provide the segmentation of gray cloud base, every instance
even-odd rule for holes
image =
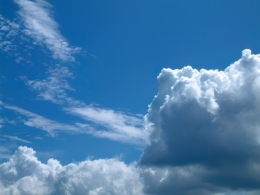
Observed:
[[[242,58],[231,65],[223,71],[203,69],[199,71],[188,66],[180,70],[163,69],[158,77],[159,85],[159,92],[149,107],[148,113],[146,116],[146,126],[151,133],[150,138],[150,143],[145,149],[140,161],[140,165],[157,167],[150,171],[145,171],[146,193],[165,194],[209,194],[231,190],[246,191],[256,190],[260,188],[260,129],[260,108],[260,59],[259,55],[251,55],[251,51],[247,49],[242,52]],[[167,170],[165,178],[161,180],[162,175],[160,170]]]

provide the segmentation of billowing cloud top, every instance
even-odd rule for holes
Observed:
[[[180,70],[163,69],[158,77],[159,85],[159,92],[149,107],[148,113],[146,116],[147,126],[151,132],[150,139],[151,143],[145,150],[140,162],[143,165],[150,165],[162,167],[169,166],[172,168],[182,167],[178,170],[189,167],[188,173],[191,177],[187,176],[182,185],[186,185],[188,181],[195,189],[203,186],[191,182],[190,178],[196,177],[196,183],[198,183],[198,179],[204,184],[206,183],[213,186],[226,187],[233,189],[238,188],[259,188],[260,184],[260,170],[256,167],[260,167],[260,129],[260,95],[260,59],[259,55],[251,55],[251,50],[247,49],[242,52],[242,58],[222,71],[214,70],[205,70],[203,69],[199,71],[188,66]],[[178,174],[175,174],[175,180],[178,176],[183,177]],[[170,182],[167,178],[162,182]],[[172,175],[170,172],[166,175]],[[170,177],[173,182],[174,178]]]

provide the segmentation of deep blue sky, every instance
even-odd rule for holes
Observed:
[[[85,74],[83,79],[88,81],[81,90],[88,94],[89,99],[105,106],[114,108],[119,107],[125,107],[135,112],[141,112],[145,114],[147,107],[153,97],[157,92],[157,83],[156,79],[161,69],[169,67],[173,69],[189,65],[198,69],[224,69],[231,63],[239,58],[243,49],[249,48],[255,53],[259,53],[259,33],[260,33],[258,8],[260,5],[260,1],[142,1],[81,1],[72,4],[68,1],[50,1],[54,6],[54,15],[61,27],[61,31],[71,44],[84,48],[98,58],[93,59],[90,55],[76,68]],[[138,101],[132,101],[136,97]]]
[[[260,97],[260,37],[259,0],[114,0],[0,0],[0,193],[9,194],[89,194],[140,195],[147,194],[170,195],[256,195],[260,194],[260,132]]]

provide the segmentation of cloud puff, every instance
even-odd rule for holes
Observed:
[[[129,166],[115,158],[111,159],[89,160],[83,161],[79,163],[72,163],[63,167],[56,159],[49,159],[47,164],[41,163],[35,156],[35,152],[33,149],[25,147],[19,147],[15,154],[11,157],[9,161],[0,165],[0,188],[1,194],[7,195],[12,194],[28,195],[29,194],[50,194],[54,195],[63,194],[70,195],[74,194],[105,195],[109,194],[114,195],[142,195],[142,184],[139,177],[139,170],[133,165],[129,165]]]
[[[35,44],[43,45],[42,44],[46,45],[48,49],[52,52],[55,59],[59,59],[65,61],[76,61],[72,55],[80,51],[80,47],[70,47],[68,42],[66,40],[60,33],[58,29],[59,26],[52,17],[49,10],[52,6],[50,4],[43,0],[32,1],[28,0],[14,0],[15,4],[16,2],[20,8],[19,14],[24,23],[26,29],[22,31],[27,35],[34,39]]]
[[[158,77],[159,87],[159,92],[149,107],[148,113],[145,117],[147,130],[151,132],[150,137],[150,143],[145,149],[141,159],[140,164],[148,166],[153,166],[165,170],[165,167],[169,167],[167,175],[164,179],[157,177],[155,172],[151,172],[157,180],[157,185],[152,184],[150,189],[157,189],[157,194],[172,194],[175,190],[180,192],[176,194],[211,194],[214,192],[223,192],[223,189],[235,190],[233,189],[250,190],[260,189],[260,107],[260,59],[259,55],[252,55],[249,49],[242,51],[242,58],[231,65],[223,71],[203,69],[199,71],[189,66],[185,67],[181,70],[163,69]],[[157,186],[167,185],[169,190],[167,191]],[[145,177],[147,183],[152,182],[152,178]],[[181,181],[181,185],[175,184]],[[149,192],[154,191],[147,188]]]

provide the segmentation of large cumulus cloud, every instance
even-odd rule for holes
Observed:
[[[207,70],[203,69],[199,71],[189,66],[183,68],[179,70],[163,69],[158,77],[159,85],[159,92],[150,105],[148,113],[146,116],[146,126],[151,131],[150,139],[150,143],[146,148],[141,158],[140,164],[153,167],[153,169],[147,169],[143,176],[144,176],[146,184],[145,192],[160,194],[194,194],[210,194],[219,192],[238,191],[252,191],[260,188],[260,76],[260,59],[259,55],[252,55],[250,50],[243,50],[241,59],[232,64],[223,71],[215,70]]]
[[[148,113],[145,117],[145,128],[150,133],[148,145],[145,149],[138,165],[127,165],[117,159],[89,160],[78,163],[72,163],[63,167],[57,160],[51,159],[45,164],[38,161],[33,150],[26,147],[20,147],[10,160],[0,165],[0,192],[5,195],[14,194],[24,195],[31,194],[55,194],[123,195],[134,194],[139,195],[143,194],[172,195],[260,195],[260,55],[252,55],[250,50],[243,50],[241,59],[232,64],[223,71],[215,70],[196,70],[189,66],[179,70],[163,69],[158,77],[159,85],[159,92],[150,105]]]
[[[133,165],[129,165],[129,166],[115,158],[113,159],[89,160],[83,161],[77,164],[73,163],[63,167],[57,160],[52,159],[48,160],[47,164],[41,163],[35,156],[35,152],[33,149],[25,147],[19,147],[15,154],[11,157],[9,161],[0,165],[0,195],[7,195],[11,194],[20,195],[43,195],[47,194],[58,195],[63,194],[68,195],[72,194],[105,195],[109,194],[112,195],[137,195],[142,194],[142,185],[139,178],[139,170]]]

